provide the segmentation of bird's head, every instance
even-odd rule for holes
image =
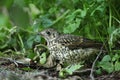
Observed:
[[[43,37],[44,37],[46,41],[51,41],[55,39],[59,36],[59,32],[56,31],[56,30],[49,28],[50,29],[46,29],[42,31],[39,33],[37,34],[39,34]]]

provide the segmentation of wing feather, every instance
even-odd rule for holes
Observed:
[[[86,48],[96,48],[100,49],[102,47],[102,43],[98,42],[85,38],[78,36],[66,34],[67,35],[62,35],[58,38],[56,40],[57,42],[67,47],[69,47],[67,48],[74,50],[72,49]]]

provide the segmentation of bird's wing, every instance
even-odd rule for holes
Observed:
[[[86,48],[96,48],[100,49],[102,47],[102,43],[97,42],[89,39],[78,36],[66,34],[67,35],[62,35],[58,38],[56,40],[57,42],[67,47],[69,47],[67,48],[74,50],[72,49]]]

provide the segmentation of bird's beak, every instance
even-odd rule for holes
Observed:
[[[43,32],[38,32],[37,35],[43,36]]]
[[[38,32],[37,35],[42,35],[41,32]]]

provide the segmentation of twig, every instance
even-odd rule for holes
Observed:
[[[98,59],[102,53],[102,51],[104,46],[104,44],[101,48],[99,53],[93,63],[92,66],[91,70],[90,75],[91,80],[95,80],[93,72],[94,72],[94,70],[95,64]]]
[[[87,72],[91,71],[91,68],[87,68],[89,69],[79,70],[81,71],[77,71],[73,72],[76,74],[77,72],[78,74]]]

